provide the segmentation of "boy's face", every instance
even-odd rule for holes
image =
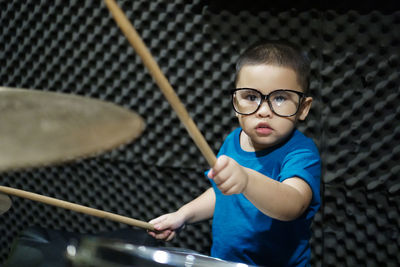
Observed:
[[[312,101],[312,97],[306,97],[303,101],[297,114],[290,117],[280,117],[272,112],[266,100],[264,100],[258,110],[254,114],[246,115],[236,114],[243,131],[240,140],[242,148],[246,151],[257,151],[277,144],[284,140],[293,130],[298,120],[304,120],[306,117],[311,106]],[[297,81],[297,76],[293,69],[270,65],[246,65],[240,70],[236,86],[238,88],[251,88],[256,89],[265,95],[277,89],[289,89],[301,92],[303,91]]]

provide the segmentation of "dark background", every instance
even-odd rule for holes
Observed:
[[[215,153],[229,132],[238,125],[230,105],[228,90],[233,86],[234,64],[240,52],[259,38],[284,38],[297,43],[305,49],[312,60],[312,74],[311,93],[314,98],[314,104],[308,119],[298,127],[314,140],[319,148],[323,162],[321,190],[323,204],[313,223],[312,266],[398,266],[400,261],[400,180],[400,105],[400,10],[398,2],[368,1],[358,4],[354,1],[299,1],[295,4],[284,1],[245,1],[145,1],[123,1],[118,2],[137,30]],[[106,100],[130,109],[143,117],[147,127],[141,137],[131,144],[96,157],[60,165],[1,174],[1,184],[112,212],[146,221],[164,213],[173,211],[205,190],[210,184],[202,174],[209,167],[157,86],[101,1],[19,1],[0,1],[0,85],[4,86],[70,93]],[[127,226],[22,199],[12,197],[13,207],[0,218],[0,263],[7,259],[11,245],[21,232],[34,225],[77,233],[96,233],[116,230]],[[208,256],[211,243],[210,222],[188,226],[169,246],[193,249]]]

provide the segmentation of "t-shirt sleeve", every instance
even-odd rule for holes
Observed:
[[[312,191],[313,196],[307,214],[306,213],[307,218],[314,216],[318,209],[320,205],[320,188],[321,166],[321,161],[318,152],[314,150],[310,149],[302,148],[304,149],[298,149],[288,154],[285,158],[279,178],[278,178],[281,182],[289,178],[298,177],[304,180],[310,187]]]

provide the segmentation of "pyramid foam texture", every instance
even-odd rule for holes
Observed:
[[[397,4],[390,8],[382,8],[368,0],[362,8],[346,8],[347,1],[339,1],[337,7],[302,1],[294,6],[284,1],[273,1],[270,8],[262,1],[255,1],[251,8],[244,6],[243,1],[171,1],[118,1],[215,153],[227,135],[238,125],[231,107],[228,91],[233,85],[235,61],[242,50],[258,38],[284,38],[297,43],[307,52],[312,61],[311,94],[314,100],[309,116],[298,128],[313,138],[320,150],[323,163],[321,190],[323,204],[314,221],[312,243],[312,266],[398,266],[400,261],[400,122],[400,12]],[[0,85],[76,94],[105,100],[130,109],[143,117],[146,123],[146,130],[135,142],[93,158],[79,160],[62,165],[2,173],[1,184],[112,212],[146,221],[167,212],[173,211],[203,192],[210,184],[203,174],[208,165],[165,98],[101,1],[0,1]],[[93,233],[118,229],[121,224],[13,197],[12,209],[0,217],[0,264],[8,257],[12,243],[20,232],[33,225],[82,233]],[[209,256],[211,244],[211,223],[206,222],[188,226],[169,246],[192,249]]]

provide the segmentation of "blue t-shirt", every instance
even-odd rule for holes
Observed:
[[[242,128],[236,128],[226,139],[217,156],[226,155],[234,159],[242,166],[253,169],[273,179],[281,182],[295,176],[303,179],[311,188],[313,195],[310,205],[302,215],[295,220],[287,222],[274,219],[262,213],[242,194],[228,195],[223,195],[211,179],[216,196],[216,201],[212,227],[213,241],[211,256],[229,261],[246,263],[251,265],[270,266],[305,266],[309,264],[310,252],[309,240],[311,235],[310,228],[312,220],[320,205],[320,186],[321,164],[318,150],[313,141],[295,129],[284,143],[275,146],[261,151],[251,152],[244,151],[240,146],[239,138]]]

